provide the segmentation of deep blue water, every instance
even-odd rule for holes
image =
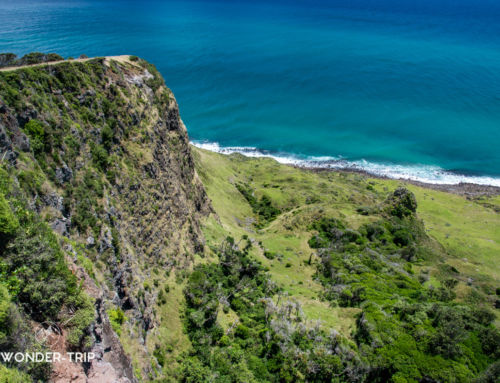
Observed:
[[[401,175],[438,182],[466,180],[500,185],[500,3],[496,0],[335,0],[297,1],[272,0],[190,1],[48,0],[44,1],[0,0],[0,52],[10,51],[20,55],[31,51],[56,52],[64,56],[135,54],[155,63],[179,102],[182,116],[193,141],[215,143],[210,148],[234,147],[251,155],[272,154],[284,161],[295,159],[309,160],[342,159],[341,165],[352,165],[395,176]],[[493,178],[463,178],[442,170],[473,176],[488,176]],[[322,162],[336,167],[340,163]]]

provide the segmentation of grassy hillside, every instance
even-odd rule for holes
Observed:
[[[281,273],[283,282],[292,289],[296,283],[286,279],[296,271],[307,272],[300,260],[308,260],[312,251],[307,243],[311,235],[308,225],[319,217],[328,216],[342,218],[354,228],[375,220],[375,216],[369,213],[371,208],[383,202],[389,192],[403,185],[415,194],[418,205],[418,214],[425,224],[426,232],[442,246],[441,258],[420,265],[430,268],[431,277],[440,276],[436,262],[453,266],[459,271],[460,278],[459,291],[462,295],[473,288],[478,290],[492,307],[497,299],[495,291],[500,284],[500,216],[491,205],[500,206],[499,196],[483,197],[471,200],[466,197],[421,187],[400,181],[377,179],[354,173],[307,171],[280,164],[270,159],[252,159],[238,155],[226,156],[200,149],[194,148],[194,155],[198,172],[220,220],[220,224],[214,219],[207,223],[205,231],[209,239],[219,238],[228,232],[236,237],[246,234],[263,243],[263,248],[280,253],[292,264],[291,269],[279,268],[280,260],[269,261],[263,256],[262,261],[277,268],[276,279]],[[256,196],[267,195],[283,213],[261,230],[250,223],[257,220],[248,203],[235,186],[239,183],[246,183],[252,188]],[[466,287],[468,279],[472,279],[472,286]]]
[[[368,315],[368,301],[383,303],[378,297],[370,294],[370,282],[378,289],[381,285],[367,279],[342,283],[362,287],[368,298],[360,303],[345,302],[340,294],[330,296],[324,292],[336,284],[320,274],[324,265],[323,250],[314,249],[310,240],[320,231],[318,224],[323,219],[337,218],[349,230],[366,233],[366,227],[394,219],[384,213],[389,194],[402,185],[414,194],[418,205],[417,217],[405,224],[410,232],[421,225],[422,234],[412,233],[414,244],[383,248],[362,237],[354,248],[338,250],[334,242],[321,247],[336,248],[335,253],[356,263],[362,256],[363,249],[369,247],[379,252],[383,262],[391,261],[398,272],[410,278],[415,293],[440,291],[450,295],[445,298],[420,298],[444,307],[457,307],[484,311],[496,328],[500,325],[497,289],[500,285],[498,255],[500,251],[500,216],[495,208],[498,204],[498,197],[483,197],[474,199],[391,180],[372,179],[359,174],[336,172],[314,172],[281,165],[270,159],[252,159],[237,155],[226,156],[198,149],[193,149],[196,166],[218,217],[211,217],[206,223],[204,231],[209,245],[216,247],[228,233],[235,238],[248,238],[252,244],[249,255],[260,263],[289,299],[299,302],[303,310],[305,324],[310,327],[319,325],[326,331],[334,330],[354,343],[359,353],[369,355],[360,339],[360,319]],[[480,376],[481,371],[498,358],[498,354],[492,354],[481,362],[467,360],[460,355],[432,356],[421,363],[442,365],[435,368],[433,377],[451,381],[469,381]],[[414,382],[430,373],[425,371],[410,372],[400,367],[404,371],[399,378]],[[220,324],[226,328],[240,319],[233,311],[219,317]],[[407,260],[390,254],[403,254],[414,245],[416,254]],[[276,217],[262,212],[262,206],[270,205],[279,212]],[[355,268],[345,269],[345,265],[335,265],[337,273],[342,269],[352,274]],[[379,265],[377,274],[394,273]],[[479,358],[480,351],[470,345],[469,350]],[[465,370],[450,377],[450,371],[459,370],[466,364]],[[403,292],[401,296],[385,308],[405,299]],[[472,332],[465,344],[472,342]],[[429,352],[423,352],[421,356],[427,358]]]

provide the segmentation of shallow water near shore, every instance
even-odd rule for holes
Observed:
[[[491,0],[423,1],[396,0],[310,1],[166,1],[68,0],[0,1],[0,51],[22,54],[32,51],[56,52],[66,56],[136,54],[156,64],[175,94],[191,138],[197,145],[221,152],[236,151],[255,156],[272,156],[283,162],[322,167],[351,167],[381,175],[437,183],[473,182],[500,186],[500,22],[500,3]]]

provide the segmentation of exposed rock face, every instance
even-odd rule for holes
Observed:
[[[113,330],[103,306],[102,297],[96,299],[97,313],[97,317],[93,329],[93,333],[95,342],[91,350],[96,357],[87,368],[87,383],[115,382],[126,383],[137,381],[133,373],[130,357],[125,353],[118,337]]]
[[[12,143],[9,137],[8,136],[4,126],[0,123],[0,152],[3,153],[2,157],[11,163],[15,162],[16,157],[17,157],[13,150]]]
[[[66,247],[68,261],[88,292],[95,300],[96,315],[91,334],[94,343],[90,348],[99,357],[89,365],[57,367],[54,371],[53,381],[112,382],[135,382],[131,363],[109,321],[107,312],[112,306],[124,310],[132,328],[144,329],[128,334],[136,339],[140,353],[149,354],[145,340],[158,321],[154,310],[158,286],[148,286],[148,291],[142,291],[154,268],[164,271],[189,266],[193,254],[203,252],[204,244],[198,220],[211,211],[210,203],[195,171],[186,130],[180,118],[176,101],[153,66],[141,61],[96,59],[83,63],[66,63],[11,72],[0,72],[0,88],[9,90],[23,87],[25,91],[7,102],[0,101],[0,156],[17,168],[26,167],[42,173],[38,185],[31,190],[30,207],[45,217],[55,232],[81,245],[83,256],[88,258],[105,283],[96,284],[82,267],[77,265],[76,248]],[[38,166],[18,160],[21,152],[25,152]],[[145,375],[151,373],[149,362],[141,372]]]
[[[1,159],[7,161],[12,164],[14,164],[17,157],[17,153],[15,153],[10,135],[8,132],[7,127],[11,121],[7,118],[3,117],[6,119],[0,119],[0,152],[2,155]],[[7,111],[7,108],[0,98],[0,116],[5,115]]]
[[[71,224],[69,220],[64,217],[61,219],[56,219],[52,222],[51,227],[54,231],[60,235],[64,236],[68,236],[69,233],[68,230]]]
[[[64,164],[61,168],[57,168],[56,171],[56,175],[57,181],[61,184],[62,184],[71,180],[73,173],[71,169],[66,165]]]
[[[96,317],[91,329],[91,333],[93,341],[92,348],[86,352],[95,354],[94,359],[87,363],[76,363],[69,360],[62,360],[53,364],[52,381],[56,383],[78,382],[79,383],[100,383],[104,382],[117,383],[127,383],[138,382],[134,375],[130,358],[124,351],[119,339],[113,330],[111,326],[103,304],[103,293],[89,277],[82,268],[73,267],[73,271],[80,279],[84,285],[87,293],[95,299],[96,305]],[[65,351],[65,340],[66,334],[64,330],[62,335],[54,334],[50,334],[49,339],[52,351],[56,351],[64,355]]]

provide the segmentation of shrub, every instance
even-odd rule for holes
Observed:
[[[166,303],[167,302],[165,294],[163,290],[160,290],[158,294],[158,301],[160,305],[162,305]]]
[[[40,121],[33,119],[24,125],[23,129],[25,133],[29,136],[30,140],[30,145],[34,153],[37,154],[44,152],[45,148],[45,131],[44,127]]]
[[[498,376],[500,376],[500,360],[497,360],[488,367],[475,381],[475,383],[497,383],[498,381]]]
[[[0,53],[0,67],[9,66],[15,65],[15,60],[16,62],[17,55],[12,53]]]
[[[253,212],[259,216],[263,223],[274,220],[281,212],[278,208],[274,207],[271,200],[267,195],[263,195],[260,200],[255,197],[252,190],[250,189],[248,185],[236,184],[236,187],[238,190],[248,202],[252,208]]]
[[[460,343],[467,336],[463,317],[459,311],[453,308],[444,306],[439,306],[434,314],[434,319],[433,324],[436,328],[436,332],[431,339],[429,344],[430,350],[433,353],[440,354],[448,358],[453,358],[462,354]]]
[[[112,145],[113,137],[114,133],[110,126],[106,125],[105,125],[101,132],[101,138],[102,144],[106,150],[110,150]]]
[[[231,341],[229,337],[230,336],[224,335],[220,338],[219,343],[219,345],[225,347],[230,345],[231,343]]]
[[[11,299],[10,295],[6,287],[2,284],[0,284],[0,348],[4,342],[9,334],[9,330]]]
[[[242,324],[241,324],[237,326],[235,332],[235,336],[236,336],[243,339],[247,339],[250,335],[250,329],[246,326]]]
[[[6,243],[8,239],[13,237],[19,226],[19,223],[16,216],[12,212],[8,203],[4,196],[0,192],[0,242],[0,250]]]
[[[271,259],[269,260],[275,259],[276,255],[276,253],[275,252],[267,251],[268,250],[264,251],[264,256],[269,259]]]
[[[400,187],[393,192],[388,198],[389,208],[390,214],[397,217],[401,218],[412,215],[416,212],[417,206],[417,202],[414,194],[407,189],[402,187]]]
[[[12,368],[8,368],[2,364],[0,364],[0,382],[9,383],[27,383],[32,381],[30,377],[26,374],[22,372]]]
[[[8,272],[15,273],[20,282],[18,299],[34,319],[41,321],[55,317],[59,312],[62,306],[69,297],[77,293],[76,277],[70,272],[65,262],[64,256],[59,246],[57,239],[51,229],[36,217],[28,215],[30,220],[12,241],[4,255],[5,262],[8,267]]]
[[[361,234],[358,231],[350,229],[346,229],[342,237],[349,242],[360,242],[362,238]]]
[[[412,236],[411,235],[407,230],[403,229],[399,229],[393,233],[393,240],[394,244],[395,244],[402,247],[409,245],[412,240]]]
[[[479,337],[483,351],[488,355],[499,360],[500,356],[500,331],[495,328],[491,327],[483,327],[479,333]]]
[[[162,367],[164,367],[166,361],[165,352],[164,350],[159,347],[161,346],[156,345],[154,351],[153,350],[153,355],[157,360],[158,364]]]
[[[367,237],[370,241],[374,241],[381,238],[385,233],[385,229],[384,226],[378,223],[372,223],[364,225],[364,229]]]
[[[101,171],[105,171],[109,165],[109,159],[108,154],[106,150],[103,146],[99,145],[92,145],[91,150],[92,160]]]
[[[46,55],[42,53],[38,52],[31,52],[33,53],[29,53],[24,56],[19,60],[21,65],[30,65],[42,63],[46,60]]]
[[[112,327],[115,332],[120,336],[121,334],[121,328],[124,322],[128,320],[123,311],[119,308],[115,309],[112,309],[108,310],[108,316]]]
[[[266,220],[268,221],[273,220],[276,216],[280,214],[280,210],[274,207],[271,200],[267,195],[263,195],[258,203],[257,208],[257,213]]]
[[[66,302],[67,305],[76,309],[73,315],[67,319],[67,324],[69,328],[69,333],[67,339],[69,346],[73,348],[78,348],[86,345],[86,333],[94,318],[94,313],[95,313],[93,301],[89,296],[82,292]]]

